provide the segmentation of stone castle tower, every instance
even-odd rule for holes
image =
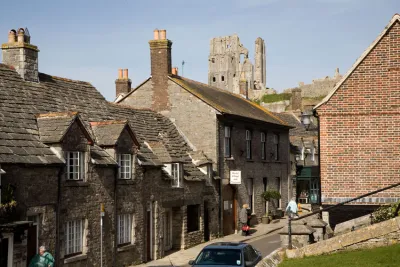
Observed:
[[[258,98],[265,93],[266,77],[266,53],[264,40],[262,38],[258,37],[255,42],[255,64],[253,65],[249,58],[248,50],[241,44],[238,36],[235,33],[234,35],[214,38],[210,41],[209,68],[208,75],[208,84],[238,94],[250,99]]]

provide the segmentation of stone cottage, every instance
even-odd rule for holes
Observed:
[[[149,41],[151,61],[151,77],[133,89],[129,88],[115,100],[119,105],[130,106],[137,108],[149,108],[169,118],[184,135],[188,143],[194,151],[202,151],[212,162],[213,171],[219,179],[220,209],[219,217],[221,232],[225,235],[233,233],[238,229],[238,212],[243,204],[249,203],[254,217],[259,221],[266,211],[266,204],[260,195],[268,188],[280,191],[282,195],[281,199],[273,209],[278,209],[285,206],[291,193],[289,154],[289,126],[281,119],[256,104],[228,91],[211,86],[179,76],[176,68],[172,68],[171,41],[167,39],[165,30],[154,30],[154,39]]]
[[[139,110],[110,103],[89,83],[43,74],[38,71],[38,48],[30,43],[30,36],[26,28],[9,31],[8,42],[2,45],[4,63],[0,65],[0,181],[1,186],[0,225],[0,266],[25,266],[37,251],[39,245],[46,245],[55,257],[58,266],[99,266],[101,261],[108,266],[120,266],[134,264],[162,257],[169,249],[184,249],[215,237],[219,229],[217,217],[219,201],[215,181],[209,167],[212,162],[203,159],[191,148],[171,121],[162,115],[150,110]]]
[[[400,14],[395,14],[389,23],[375,40],[361,55],[327,97],[315,107],[320,123],[321,174],[322,192],[322,204],[326,206],[341,202],[384,187],[400,182],[400,175],[398,171],[400,167],[399,154],[400,100],[399,96],[400,88]],[[334,224],[350,217],[360,216],[369,212],[379,205],[400,200],[400,188],[398,187],[363,199],[345,206],[336,212],[332,211],[329,217]]]

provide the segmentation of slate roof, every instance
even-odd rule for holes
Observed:
[[[93,139],[81,120],[79,116],[78,112],[55,112],[51,113],[39,114],[36,117],[39,131],[39,135],[40,141],[46,144],[53,143],[57,143],[61,142],[63,138],[68,131],[72,124],[77,121],[89,141],[93,143]]]
[[[256,120],[279,125],[287,126],[285,121],[283,121],[271,112],[251,101],[245,99],[237,95],[221,89],[175,75],[168,78],[203,101],[218,111],[223,114],[228,114]]]
[[[163,145],[170,158],[184,163],[184,176],[186,180],[199,181],[205,179],[205,175],[194,165],[188,154],[191,150],[172,122],[167,118],[151,110],[140,110],[108,102],[90,83],[62,78],[41,73],[39,75],[39,83],[26,82],[19,76],[15,70],[1,63],[0,66],[0,163],[28,163],[51,164],[61,164],[65,162],[57,157],[44,142],[51,142],[59,140],[71,120],[66,114],[57,118],[46,118],[36,115],[47,113],[48,117],[54,113],[74,114],[69,112],[78,112],[83,125],[91,135],[98,138],[99,143],[92,146],[91,153],[93,163],[103,165],[112,165],[116,162],[99,145],[113,143],[121,126],[111,127],[104,126],[111,136],[102,135],[99,127],[91,127],[89,122],[126,121],[132,129],[140,142],[140,149],[138,155],[139,162],[145,166],[162,166],[163,162],[145,145],[144,141],[149,143],[158,142]]]
[[[115,146],[123,130],[127,127],[132,137],[137,145],[139,145],[139,142],[127,120],[107,120],[109,121],[90,122],[92,129],[96,139],[96,143],[100,146]]]

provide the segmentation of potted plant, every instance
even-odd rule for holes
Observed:
[[[271,220],[272,222],[272,215],[269,211],[269,202],[272,200],[279,200],[281,197],[281,195],[279,191],[273,190],[269,190],[269,189],[261,194],[263,198],[266,202],[266,214],[262,219],[263,224],[265,220],[266,221],[269,221],[267,222],[268,224]],[[266,219],[263,218],[265,217]]]

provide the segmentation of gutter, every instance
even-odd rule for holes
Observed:
[[[220,176],[219,183],[218,191],[219,197],[219,211],[218,215],[219,229],[219,233],[221,237],[223,235],[222,216],[223,209],[222,192],[222,184],[223,174],[223,170],[222,165],[223,167],[224,158],[222,158],[221,148],[220,144],[221,144],[220,140],[221,136],[221,129],[219,120],[217,120],[217,129],[218,139],[217,137],[218,146],[217,144],[218,150],[218,154],[217,158],[220,158],[217,162],[218,174]]]
[[[322,196],[321,179],[321,152],[320,135],[320,118],[316,109],[313,109],[313,116],[317,118],[318,124],[317,123],[318,127],[318,169],[319,177],[318,181],[319,191],[319,203],[321,207],[322,205]]]
[[[117,266],[117,243],[118,229],[117,210],[117,183],[118,177],[119,167],[117,164],[114,168],[115,171],[114,176],[114,220],[114,243],[112,261],[112,266],[115,267]]]
[[[61,182],[63,171],[63,167],[61,167],[58,173],[58,177],[57,194],[56,214],[56,242],[55,255],[55,259],[56,265],[58,265],[60,261],[60,221],[61,201]]]

